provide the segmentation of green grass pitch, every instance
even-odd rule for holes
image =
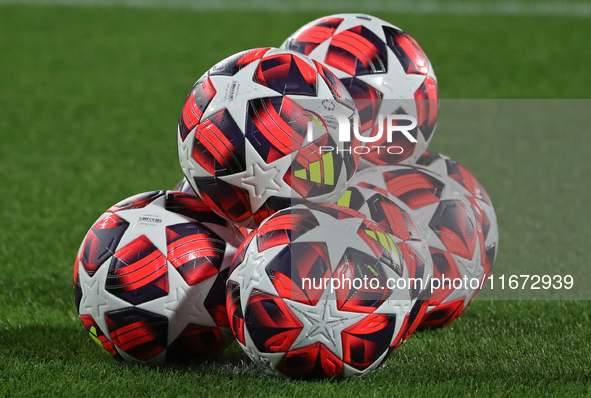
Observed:
[[[169,366],[153,369],[115,361],[96,347],[77,318],[72,291],[72,266],[78,246],[93,221],[114,202],[140,192],[172,188],[182,177],[176,150],[176,126],[180,109],[193,82],[213,64],[232,53],[253,47],[276,46],[301,25],[328,12],[205,11],[189,10],[0,5],[0,282],[0,396],[241,396],[342,397],[347,395],[386,396],[578,396],[591,394],[590,301],[477,301],[448,329],[416,333],[377,371],[368,377],[343,381],[303,382],[269,377],[256,370],[235,343],[220,359],[205,365]],[[589,264],[589,189],[591,136],[587,131],[542,135],[530,130],[516,136],[487,131],[467,137],[458,130],[446,128],[443,115],[431,147],[458,160],[479,178],[492,196],[499,219],[501,242],[495,271],[508,273],[515,264],[557,266],[560,272],[568,271],[570,264]],[[441,98],[589,98],[591,83],[590,19],[564,16],[434,15],[375,13],[408,31],[419,42],[436,68]]]

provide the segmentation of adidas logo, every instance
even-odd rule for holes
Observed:
[[[322,155],[322,160],[314,161],[316,162],[309,163],[308,170],[302,169],[294,171],[293,175],[297,178],[317,183],[322,183],[326,185],[334,185],[334,167],[332,151]]]

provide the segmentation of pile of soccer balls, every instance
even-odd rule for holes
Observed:
[[[106,211],[91,228],[80,246],[74,269],[74,292],[79,315],[91,338],[106,351],[122,359],[151,364],[209,359],[222,351],[235,339],[253,361],[271,372],[298,378],[345,377],[368,374],[417,329],[445,327],[461,314],[481,288],[493,266],[498,246],[497,220],[488,194],[471,173],[447,156],[426,150],[436,126],[439,109],[437,83],[431,64],[417,43],[406,33],[389,23],[367,15],[339,14],[312,21],[288,38],[280,48],[259,48],[238,53],[214,65],[195,83],[182,108],[177,132],[180,163],[185,176],[173,190],[152,191],[123,200]]]

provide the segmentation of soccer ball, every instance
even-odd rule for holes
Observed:
[[[421,167],[398,165],[393,166],[377,166],[358,173],[355,181],[364,181],[367,186],[374,186],[376,190],[386,192],[404,203],[408,208],[411,216],[429,246],[434,271],[431,286],[432,293],[425,316],[419,325],[419,329],[447,326],[463,312],[480,289],[486,278],[484,265],[483,237],[476,215],[465,189],[448,176],[443,176]]]
[[[178,129],[179,158],[184,173],[189,183],[199,197],[216,212],[235,223],[251,228],[255,227],[264,219],[279,210],[300,202],[334,202],[341,196],[357,168],[359,156],[350,150],[350,146],[360,146],[354,135],[348,142],[339,139],[340,130],[350,132],[356,111],[354,102],[340,81],[323,65],[293,51],[267,48],[260,48],[242,52],[227,58],[213,67],[198,80],[189,94],[181,113]],[[342,115],[340,120],[335,114]]]
[[[419,158],[416,164],[418,166],[424,167],[440,175],[447,176],[451,178],[467,190],[463,192],[471,203],[479,227],[477,230],[482,233],[481,245],[481,251],[485,253],[481,260],[485,275],[490,275],[497,256],[499,243],[499,232],[496,214],[490,198],[482,184],[464,167],[452,159],[440,153],[429,151],[425,151],[423,155]]]
[[[74,292],[77,309],[81,320],[93,340],[106,351],[115,356],[126,360],[154,365],[169,361],[201,360],[208,359],[221,352],[233,339],[225,307],[225,285],[231,260],[235,250],[208,227],[213,226],[220,227],[220,217],[207,208],[197,197],[174,191],[154,191],[131,197],[113,206],[97,220],[84,238],[76,258],[74,270]]]
[[[412,309],[413,299],[409,279],[415,271],[413,263],[408,263],[402,248],[394,242],[395,238],[377,223],[366,218],[360,213],[342,206],[326,204],[306,204],[284,209],[264,221],[245,241],[234,258],[227,286],[227,309],[232,329],[239,344],[253,361],[273,373],[300,379],[359,376],[371,372],[399,345],[406,331],[406,323]]]
[[[336,14],[315,20],[302,27],[285,41],[280,47],[299,52],[325,64],[345,85],[357,104],[363,135],[377,139],[366,145],[359,165],[360,169],[375,165],[411,164],[426,150],[436,128],[439,104],[437,80],[428,58],[413,38],[397,27],[379,18],[363,14]],[[417,126],[407,131],[416,142],[412,141],[400,131],[393,133],[391,142],[387,140],[387,115],[409,115],[416,118]]]
[[[406,264],[413,264],[408,266],[410,277],[417,281],[413,283],[411,293],[412,309],[406,321],[406,331],[401,342],[407,340],[417,328],[425,315],[431,295],[431,279],[433,275],[433,265],[428,245],[410,215],[410,210],[403,202],[384,191],[354,176],[352,183],[343,196],[337,203],[338,204],[360,212],[369,219],[377,223],[386,231],[393,236],[395,242],[402,253]]]

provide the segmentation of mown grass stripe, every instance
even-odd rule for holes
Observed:
[[[591,3],[585,2],[571,2],[549,1],[533,2],[511,1],[456,1],[424,0],[420,1],[398,0],[391,1],[381,0],[360,1],[348,0],[336,0],[321,2],[310,0],[303,0],[287,2],[276,0],[250,0],[246,1],[234,0],[215,0],[211,1],[201,0],[192,1],[187,0],[56,0],[0,0],[0,4],[55,5],[74,6],[116,6],[146,8],[165,8],[211,10],[254,10],[277,11],[325,11],[334,13],[343,12],[398,12],[418,14],[486,15],[511,15],[552,16],[561,15],[566,16],[591,17]]]

